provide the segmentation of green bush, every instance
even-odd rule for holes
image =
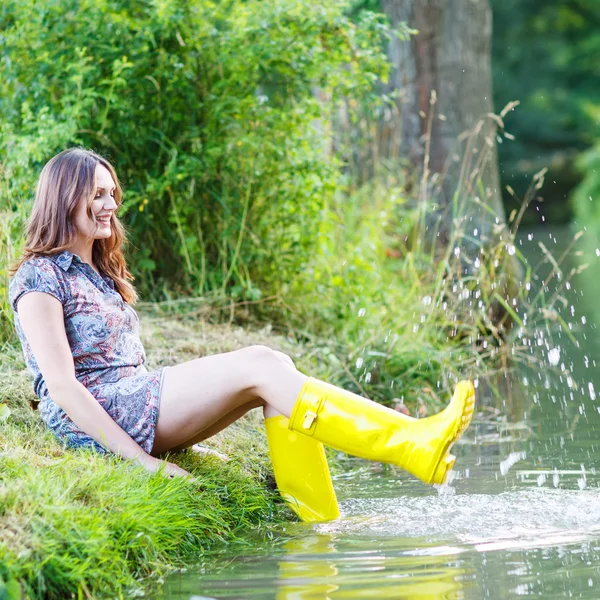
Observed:
[[[241,1],[176,0],[119,2],[104,0],[17,0],[5,2],[0,9],[0,54],[3,76],[0,80],[0,164],[2,168],[0,210],[23,216],[29,212],[34,182],[44,161],[69,145],[80,144],[105,154],[116,166],[126,190],[121,215],[130,233],[129,258],[143,296],[162,297],[167,292],[200,294],[217,289],[252,299],[280,290],[281,283],[300,272],[310,257],[322,208],[341,181],[340,166],[325,144],[329,115],[341,95],[365,98],[387,67],[380,40],[388,33],[380,17],[366,13],[355,24],[344,14],[348,2],[305,0]]]

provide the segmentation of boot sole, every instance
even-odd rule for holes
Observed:
[[[475,395],[473,383],[469,381],[465,389],[458,398],[453,398],[451,402],[462,402],[461,418],[455,420],[455,431],[448,437],[447,441],[444,445],[434,472],[432,479],[429,483],[434,484],[444,484],[447,478],[448,474],[452,469],[457,458],[449,452],[452,447],[468,427],[473,417],[475,401]],[[459,382],[455,394],[459,392],[458,386],[465,382]]]

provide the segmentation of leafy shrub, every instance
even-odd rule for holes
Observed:
[[[0,164],[4,166],[0,210],[17,214],[22,222],[30,207],[34,182],[44,161],[69,145],[80,144],[100,152],[114,162],[127,191],[121,213],[130,234],[130,262],[144,296],[187,293],[200,294],[218,289],[249,298],[279,291],[282,282],[300,272],[310,257],[322,208],[341,181],[341,170],[325,141],[329,113],[340,95],[367,96],[387,68],[380,41],[388,32],[380,18],[366,12],[356,24],[345,15],[346,1],[287,0],[259,1],[162,0],[157,2],[94,0],[8,0],[0,9],[0,54],[3,76],[0,82]]]

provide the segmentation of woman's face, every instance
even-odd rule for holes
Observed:
[[[102,239],[111,237],[111,222],[113,215],[117,208],[114,196],[115,190],[115,183],[108,169],[99,163],[95,170],[96,188],[95,196],[91,206],[91,211],[95,221],[87,215],[87,200],[82,198],[76,208],[74,215],[74,222],[79,233],[84,239]]]

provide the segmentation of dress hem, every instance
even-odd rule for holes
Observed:
[[[166,370],[170,367],[166,366],[162,368],[157,397],[157,406],[156,419],[153,425],[152,430],[151,442],[150,449],[147,454],[149,454],[153,451],[154,443],[156,432],[156,427],[160,414],[160,412],[163,386]]]

